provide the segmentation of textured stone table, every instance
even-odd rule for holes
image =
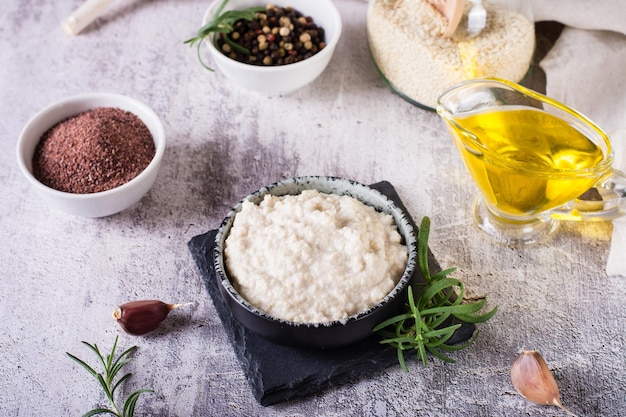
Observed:
[[[310,86],[285,97],[261,98],[230,86],[219,73],[210,74],[197,63],[195,52],[182,43],[196,31],[208,2],[166,0],[117,2],[81,35],[72,37],[61,31],[60,22],[82,3],[5,0],[0,28],[0,234],[0,295],[0,416],[77,416],[106,401],[95,381],[64,354],[68,351],[93,363],[94,356],[80,342],[88,341],[108,350],[118,334],[120,347],[140,346],[127,370],[134,374],[124,389],[152,388],[156,392],[140,397],[137,415],[168,416],[561,416],[559,409],[531,404],[516,394],[509,380],[509,367],[520,349],[540,349],[560,384],[564,403],[579,416],[622,416],[626,407],[624,277],[607,277],[604,270],[610,244],[611,224],[565,225],[551,242],[522,250],[500,247],[485,239],[470,222],[469,206],[475,190],[438,116],[414,107],[392,94],[379,79],[368,55],[365,33],[365,0],[337,0],[344,22],[344,34],[328,70]],[[413,361],[410,374],[396,366],[307,397],[264,408],[256,402],[186,245],[191,238],[217,226],[234,202],[263,185],[288,177],[313,174],[343,176],[367,183],[390,180],[416,220],[425,215],[432,217],[431,249],[444,267],[459,266],[457,274],[475,296],[485,295],[501,309],[494,319],[482,326],[478,340],[470,349],[454,354],[457,363],[448,365],[432,359],[425,370]],[[43,205],[20,173],[15,160],[15,144],[21,128],[40,108],[69,95],[95,91],[122,92],[148,103],[163,118],[168,142],[161,172],[153,189],[142,201],[122,213],[103,219],[82,219],[51,211]],[[110,316],[120,302],[154,297],[169,302],[194,302],[194,306],[175,312],[157,332],[143,338],[125,335]]]

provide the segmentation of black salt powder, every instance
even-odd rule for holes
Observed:
[[[147,166],[155,155],[155,146],[151,133],[145,124],[134,114],[118,108],[99,107],[76,115],[62,121],[44,133],[37,146],[33,158],[33,174],[43,184],[60,191],[83,194],[105,191],[122,185],[139,175]]]

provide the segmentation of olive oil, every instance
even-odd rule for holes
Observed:
[[[536,215],[569,202],[596,184],[599,178],[609,174],[609,169],[601,163],[605,157],[601,148],[579,131],[562,119],[538,109],[514,106],[509,109],[498,108],[457,118],[449,127],[468,169],[492,208],[502,215],[516,218]]]

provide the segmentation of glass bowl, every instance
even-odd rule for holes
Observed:
[[[458,28],[451,37],[444,38],[447,20],[429,1],[395,0],[369,0],[367,16],[367,35],[369,51],[378,72],[391,90],[407,101],[423,109],[434,111],[439,94],[451,86],[463,81],[476,78],[497,77],[519,83],[525,78],[531,67],[535,49],[535,32],[531,6],[523,0],[467,0]],[[477,4],[484,9],[484,28],[477,34],[470,33],[468,24],[471,8]]]

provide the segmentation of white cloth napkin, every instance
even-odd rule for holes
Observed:
[[[604,30],[619,32],[626,34],[626,22],[624,18],[624,13],[626,10],[626,5],[623,1],[607,0],[531,0],[532,7],[535,21],[557,21],[567,26],[581,29]]]
[[[626,172],[626,18],[626,2],[617,2],[613,0],[532,0],[535,21],[557,21],[566,25],[558,40],[540,64],[546,74],[546,91],[547,95],[581,112],[595,122],[611,136],[615,151],[615,168]],[[613,234],[606,269],[607,274],[626,276],[626,218],[621,218],[613,221]]]
[[[626,18],[626,2],[617,2],[613,0],[549,0],[532,0],[535,21],[548,20],[558,21],[566,25],[560,37],[540,65],[546,73],[546,89],[547,95],[583,113],[605,130],[611,137],[616,152],[615,168],[626,171]],[[626,276],[626,218],[621,218],[613,221],[613,232],[610,251],[606,269],[608,275],[619,275]]]

